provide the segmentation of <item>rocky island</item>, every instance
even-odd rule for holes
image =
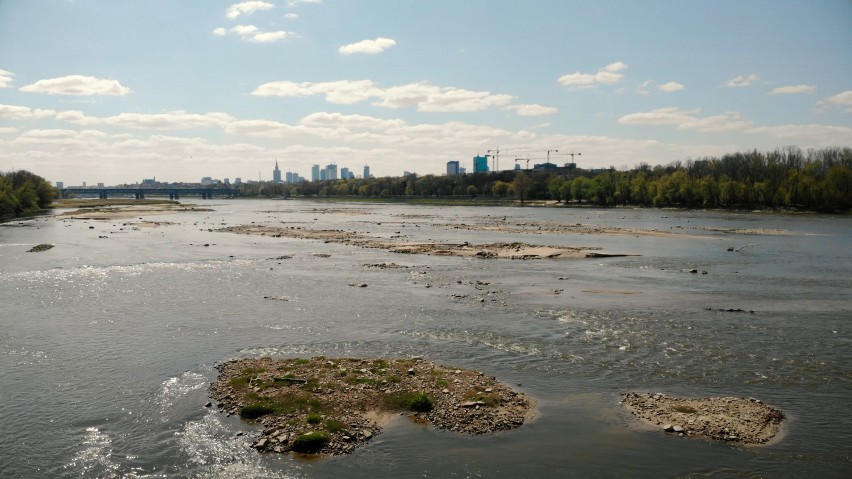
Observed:
[[[449,430],[471,434],[485,434],[519,427],[535,415],[535,400],[480,372],[438,365],[419,358],[403,359],[316,358],[296,358],[285,359],[255,358],[232,360],[217,366],[219,377],[211,386],[211,395],[221,411],[235,415],[264,428],[252,446],[259,451],[283,453],[290,452],[338,455],[349,453],[381,432],[381,428],[400,413],[418,422]]]
[[[630,392],[622,397],[621,404],[628,408],[632,413],[651,427],[682,436],[704,439],[724,441],[746,445],[756,445],[768,443],[778,435],[783,414],[778,410],[754,398],[720,397],[690,398],[682,398],[659,393],[640,393]]]

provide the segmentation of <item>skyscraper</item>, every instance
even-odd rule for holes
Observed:
[[[448,163],[447,161],[446,172],[447,176],[451,176],[460,174],[459,173],[459,169],[460,165],[459,161],[449,161]]]
[[[326,166],[327,178],[329,180],[336,180],[338,179],[338,175],[337,166],[336,164],[330,164]]]
[[[488,161],[487,163],[488,157],[486,156],[475,156],[473,159],[474,166],[473,171],[474,173],[485,172],[489,172],[488,165]]]
[[[316,164],[312,166],[311,171],[311,181],[314,182],[320,181],[320,166]]]
[[[278,165],[277,159],[276,158],[275,166],[273,172],[273,182],[276,183],[281,183],[281,172]]]
[[[371,177],[370,171],[370,167],[367,165],[365,165],[363,169],[363,178],[367,179]]]

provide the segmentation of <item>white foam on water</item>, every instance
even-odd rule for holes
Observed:
[[[160,407],[161,419],[166,422],[170,411],[177,402],[192,391],[200,389],[207,385],[207,381],[204,375],[196,372],[187,371],[178,376],[170,378],[163,382],[161,386],[156,400]]]
[[[187,423],[183,430],[177,433],[181,450],[187,457],[192,470],[189,477],[224,479],[265,478],[275,479],[300,477],[299,471],[272,471],[263,463],[261,454],[250,448],[250,439],[244,436],[235,437],[235,432],[224,425],[219,413],[211,411],[199,420]],[[293,468],[299,467],[293,462]]]
[[[146,477],[134,471],[129,471],[113,458],[112,440],[109,435],[94,427],[90,427],[85,430],[85,435],[82,441],[82,449],[78,451],[70,462],[62,467],[77,477],[119,479],[132,479]]]

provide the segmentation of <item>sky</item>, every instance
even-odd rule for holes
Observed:
[[[254,0],[250,1],[110,0],[0,0],[0,171],[24,169],[64,185],[137,183],[148,177],[167,182],[198,182],[203,177],[271,181],[273,165],[309,177],[312,164],[345,166],[359,175],[367,164],[374,176],[444,174],[447,161],[456,160],[471,171],[473,156],[491,154],[489,165],[511,170],[516,163],[575,162],[581,168],[631,168],[643,162],[654,165],[756,149],[764,152],[791,145],[805,148],[852,147],[852,1],[848,0],[514,0]]]

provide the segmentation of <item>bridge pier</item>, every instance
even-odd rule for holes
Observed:
[[[169,199],[173,201],[174,199],[175,194],[173,193],[169,193]]]

